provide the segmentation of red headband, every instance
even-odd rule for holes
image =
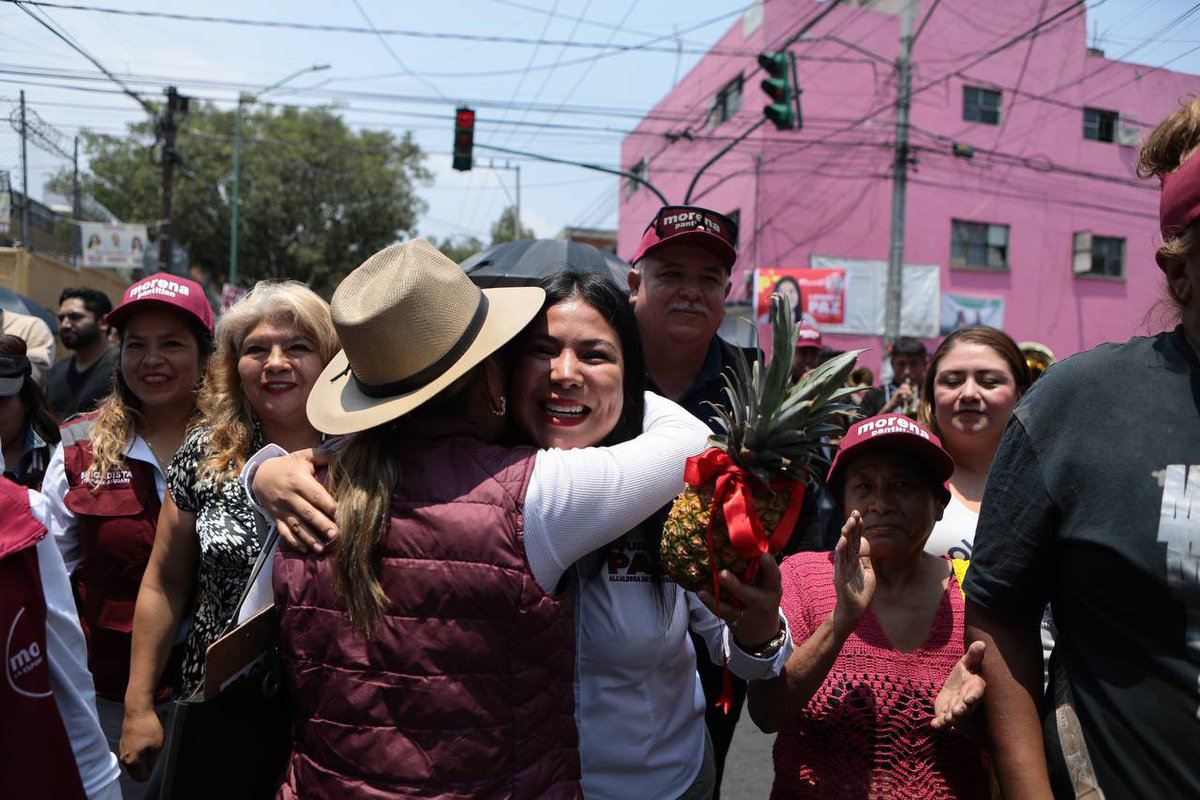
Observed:
[[[1175,170],[1163,176],[1160,203],[1160,229],[1164,241],[1181,233],[1194,221],[1200,217],[1200,157],[1189,157]]]

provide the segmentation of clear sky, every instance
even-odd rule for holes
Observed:
[[[419,191],[430,207],[418,225],[422,235],[473,234],[486,241],[491,223],[516,196],[514,172],[477,168],[470,173],[456,173],[449,167],[454,107],[461,101],[475,105],[478,116],[476,141],[617,167],[621,136],[673,86],[748,5],[748,0],[358,0],[298,0],[290,2],[147,0],[51,0],[33,10],[139,91],[156,98],[169,82],[188,94],[231,108],[239,90],[254,92],[313,64],[330,64],[329,70],[300,76],[262,101],[303,105],[335,104],[351,126],[413,131],[436,177]],[[114,134],[145,113],[81,56],[12,2],[0,0],[0,109],[9,116],[23,87],[30,109],[63,135],[66,148],[80,127]],[[1200,13],[1194,13],[1170,29],[1163,28],[1198,5],[1182,0],[1089,0],[1088,28],[1110,57],[1200,74]],[[564,225],[611,227],[616,223],[618,179],[572,167],[496,157],[520,168],[523,222],[541,236],[552,236]],[[121,15],[114,9],[356,28],[360,31],[309,30]],[[64,159],[30,147],[30,194],[39,199],[46,178],[65,163]],[[19,189],[19,138],[10,124],[0,121],[0,169],[10,169]],[[488,163],[489,155],[477,149],[476,165]]]

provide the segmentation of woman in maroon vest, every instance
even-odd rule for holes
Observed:
[[[93,413],[78,416],[62,428],[62,445],[52,457],[42,487],[50,504],[51,529],[75,586],[80,615],[88,641],[88,665],[94,675],[101,723],[113,752],[118,747],[129,668],[133,611],[143,573],[149,559],[165,487],[165,472],[195,412],[196,391],[212,342],[213,315],[199,284],[181,277],[156,274],[129,286],[121,303],[105,319],[120,332],[120,368],[116,373],[114,389]],[[125,798],[157,797],[156,784],[137,784],[122,773],[122,790]],[[155,695],[165,710],[170,688],[164,679]]]
[[[339,536],[328,552],[303,554],[285,549],[276,563],[274,581],[282,638],[296,710],[292,753],[280,797],[572,798],[580,796],[577,738],[573,717],[574,641],[569,591],[539,584],[530,567],[528,531],[573,526],[605,529],[613,539],[656,510],[682,487],[682,464],[703,447],[708,430],[683,410],[664,400],[647,413],[647,431],[635,440],[606,448],[543,451],[500,444],[508,426],[505,371],[494,353],[539,312],[545,293],[536,288],[477,290],[456,265],[421,239],[379,252],[343,281],[330,305],[344,349],[318,381],[309,399],[309,421],[328,434],[361,433],[345,441],[329,470]],[[265,485],[288,468],[285,458],[259,468]],[[596,514],[600,501],[622,498],[612,513]]]

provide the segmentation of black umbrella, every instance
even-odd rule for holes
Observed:
[[[6,287],[0,286],[0,309],[10,310],[17,313],[38,317],[47,323],[52,333],[57,335],[58,329],[57,317],[34,299]]]
[[[627,292],[627,277],[629,265],[614,254],[600,250],[588,244],[556,239],[525,239],[494,245],[466,259],[461,265],[470,278],[481,288],[536,285],[543,279],[566,269],[599,274],[611,280],[623,292]]]

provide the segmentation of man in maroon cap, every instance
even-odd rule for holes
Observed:
[[[819,329],[806,323],[802,323],[798,329],[796,347],[793,357],[791,371],[792,379],[798,380],[818,366],[821,362],[822,338]]]

